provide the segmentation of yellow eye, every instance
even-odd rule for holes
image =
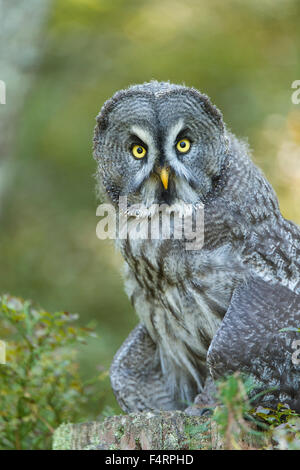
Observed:
[[[132,154],[135,158],[140,159],[144,158],[147,152],[147,151],[143,146],[139,145],[134,145],[132,148]]]
[[[188,152],[191,146],[191,141],[190,143],[189,139],[185,138],[186,139],[182,139],[177,142],[176,147],[179,152],[184,153]]]

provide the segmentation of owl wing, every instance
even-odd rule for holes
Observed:
[[[293,409],[300,411],[300,353],[298,354],[300,347],[300,333],[295,331],[279,331],[285,328],[300,328],[300,296],[281,284],[270,284],[257,277],[250,280],[237,289],[233,295],[231,303],[220,327],[213,339],[208,351],[207,360],[210,371],[214,379],[239,371],[252,377],[257,387],[253,393],[273,389],[260,397],[260,403],[266,406],[275,406],[279,402],[288,404]]]
[[[180,409],[183,405],[174,401],[169,392],[161,368],[157,346],[152,340],[145,327],[141,323],[135,327],[116,354],[110,368],[110,374],[111,384],[118,403],[125,412],[145,411],[162,409],[167,410]]]

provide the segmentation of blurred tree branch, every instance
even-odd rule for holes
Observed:
[[[12,180],[13,168],[11,157],[14,150],[19,114],[24,102],[25,97],[32,83],[42,50],[41,31],[48,14],[51,0],[28,0],[24,1],[18,0],[0,0],[0,79],[6,83],[6,104],[0,104],[0,212],[2,207],[4,194]]]

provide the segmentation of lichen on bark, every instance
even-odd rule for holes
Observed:
[[[54,434],[53,445],[53,450],[60,450],[64,449],[73,450],[159,450],[180,450],[189,449],[197,440],[198,448],[210,448],[210,440],[209,433],[203,433],[203,426],[208,418],[202,417],[189,416],[181,411],[165,412],[155,412],[133,413],[126,415],[122,415],[110,417],[101,422],[97,422],[78,424],[64,424],[60,426]],[[199,432],[191,435],[189,431],[191,428],[195,429],[199,428]]]

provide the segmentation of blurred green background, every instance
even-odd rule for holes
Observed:
[[[96,239],[96,200],[93,174],[96,168],[92,156],[92,140],[95,117],[103,103],[118,89],[151,79],[166,80],[195,87],[208,94],[223,113],[225,121],[234,133],[249,140],[256,161],[276,189],[284,216],[300,223],[300,106],[291,103],[291,83],[300,77],[300,2],[295,0],[186,0],[57,0],[52,2],[42,36],[42,58],[35,73],[35,80],[27,97],[15,130],[14,180],[7,191],[1,213],[0,250],[0,291],[32,299],[50,311],[63,310],[79,313],[82,325],[96,318],[100,339],[91,341],[80,351],[81,372],[85,379],[95,374],[96,369],[107,369],[115,352],[138,320],[123,290],[120,268],[122,261],[112,244]],[[99,385],[99,405],[93,410],[96,416],[107,403],[119,411],[107,381]]]

